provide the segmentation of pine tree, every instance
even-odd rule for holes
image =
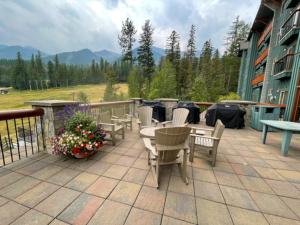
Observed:
[[[41,53],[39,51],[35,58],[36,67],[37,79],[40,84],[41,89],[45,88],[43,86],[44,81],[46,77],[45,76],[45,69],[44,69],[41,57]]]
[[[187,46],[187,52],[186,52],[188,59],[192,62],[194,59],[196,55],[196,45],[195,34],[196,30],[195,25],[191,25],[191,29],[190,31],[189,38]]]
[[[153,41],[152,37],[154,29],[151,27],[150,20],[146,20],[144,25],[142,28],[143,31],[140,37],[139,43],[140,45],[138,49],[138,63],[142,70],[143,75],[145,76],[148,82],[150,82],[151,78],[151,76],[154,71],[155,64],[152,51]]]
[[[58,56],[56,53],[54,60],[54,77],[55,87],[58,87],[60,83],[59,78],[60,80],[59,68],[59,64],[60,66]]]
[[[166,58],[173,66],[175,65],[176,57],[176,49],[179,42],[179,35],[174,29],[171,34],[168,38],[165,52],[166,50]]]
[[[50,82],[50,87],[54,87],[54,85],[55,75],[53,62],[50,60],[49,60],[47,65],[48,77],[48,78]]]
[[[132,49],[133,44],[135,41],[134,35],[136,34],[136,30],[134,26],[132,21],[128,18],[124,21],[126,22],[122,22],[122,28],[121,33],[118,37],[119,44],[122,50],[123,60],[125,61],[129,61],[132,65],[134,60],[133,58]]]
[[[13,73],[12,80],[11,82],[13,87],[17,89],[21,89],[22,90],[27,89],[27,85],[28,83],[26,70],[24,61],[21,56],[20,52],[17,52],[17,57]]]

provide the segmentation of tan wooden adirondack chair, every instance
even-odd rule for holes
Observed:
[[[222,120],[217,120],[216,124],[214,129],[196,128],[192,128],[192,132],[190,135],[190,162],[193,162],[194,154],[196,148],[200,150],[200,152],[204,152],[208,154],[204,158],[212,162],[212,166],[215,166],[218,146],[222,136],[225,127],[221,121]],[[205,133],[211,133],[208,135],[204,134],[200,134],[202,130],[203,131],[207,132]]]
[[[188,180],[186,171],[187,167],[187,155],[189,147],[187,141],[189,135],[192,128],[186,127],[170,127],[168,128],[162,128],[155,130],[155,145],[153,146],[149,138],[143,138],[144,144],[148,151],[150,151],[149,158],[151,169],[158,189],[159,186],[159,177],[160,167],[163,165],[178,164],[179,168],[183,181],[188,185]]]
[[[158,121],[152,118],[153,111],[152,107],[148,106],[143,106],[139,108],[138,107],[137,113],[138,111],[138,117],[137,122],[139,126],[139,130],[144,129],[142,128],[157,126],[158,122]]]
[[[117,120],[118,122],[123,124],[125,128],[130,127],[130,131],[131,130],[133,129],[132,124],[132,115],[127,114],[125,108],[126,107],[119,107],[117,108],[113,108],[112,111],[112,118]]]
[[[110,113],[109,111],[105,112],[100,112],[99,115],[98,119],[98,123],[104,131],[110,134],[110,138],[106,139],[110,141],[111,141],[114,146],[116,143],[116,135],[121,135],[123,140],[125,137],[125,129],[122,123],[118,123],[118,120],[115,120],[111,118]]]
[[[173,112],[172,121],[166,121],[161,124],[165,127],[168,123],[169,124],[174,127],[177,126],[186,126],[189,124],[185,122],[189,113],[189,110],[184,108],[176,108],[178,109],[174,109]]]

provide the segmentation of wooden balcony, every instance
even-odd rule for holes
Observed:
[[[264,81],[264,73],[257,75],[252,79],[251,83],[253,87],[254,86]]]
[[[256,60],[255,63],[255,67],[260,63],[267,57],[269,52],[269,48],[266,48],[259,56]]]
[[[258,41],[257,46],[258,47],[264,42],[266,38],[270,33],[272,29],[272,22],[270,22],[266,27],[264,31],[262,33]]]
[[[273,75],[277,78],[275,79],[282,79],[287,78],[291,76],[291,71],[293,66],[294,58],[294,54],[287,54],[275,62],[274,67]]]

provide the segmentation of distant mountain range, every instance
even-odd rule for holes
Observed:
[[[89,49],[80,49],[82,50],[67,52],[57,53],[59,61],[66,64],[84,65],[91,64],[92,60],[98,61],[102,58],[106,60],[111,63],[116,61],[121,58],[121,54],[114,52],[106,50],[102,50],[93,52]],[[0,43],[0,59],[15,59],[17,52],[21,53],[23,59],[27,60],[31,59],[32,54],[37,54],[39,50],[31,47],[14,46],[2,45]],[[157,47],[153,47],[152,49],[154,57],[156,63],[158,63],[161,57],[165,55],[165,50]],[[50,55],[41,51],[41,53],[43,62],[46,63],[50,60],[54,60],[55,55]],[[133,51],[133,56],[137,58],[137,47]]]

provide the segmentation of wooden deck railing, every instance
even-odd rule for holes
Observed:
[[[257,43],[257,47],[258,47],[263,43],[265,39],[271,31],[272,29],[272,22],[270,22],[266,27],[264,31],[262,33]]]
[[[252,79],[251,83],[252,85],[256,85],[264,81],[264,73],[257,75],[253,78],[255,79]]]
[[[267,57],[269,52],[269,48],[266,48],[258,57],[255,62],[255,67]]]
[[[36,108],[38,109],[24,110],[6,111],[0,112],[0,167],[13,162],[19,160],[23,157],[26,157],[42,150],[45,150],[45,144],[43,124],[43,120],[44,110],[40,108]]]

